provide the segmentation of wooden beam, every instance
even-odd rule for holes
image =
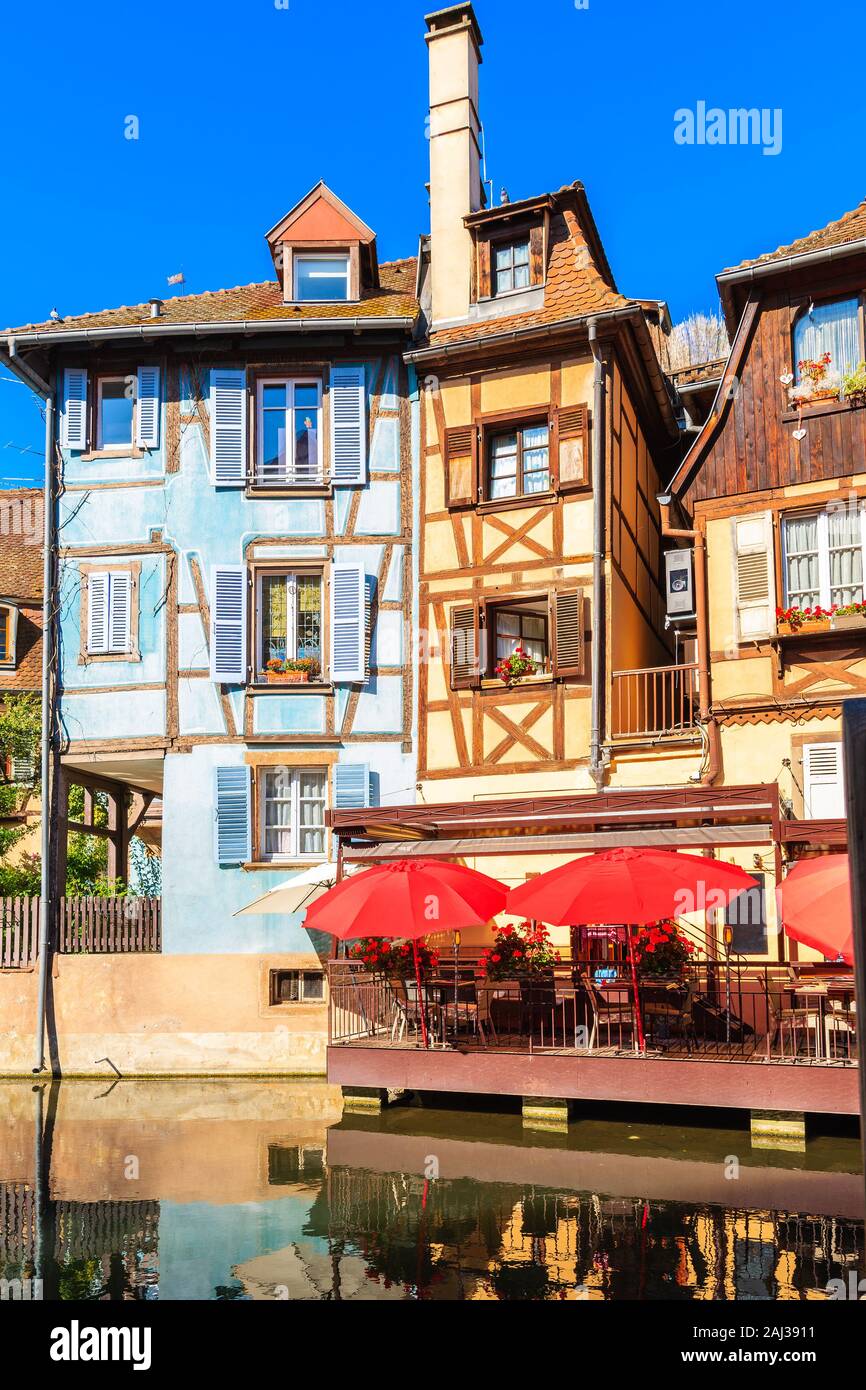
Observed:
[[[591,851],[618,847],[701,848],[709,846],[734,848],[746,845],[767,846],[772,844],[772,831],[769,825],[752,824],[725,827],[705,826],[582,833],[578,832],[556,835],[512,835],[389,842],[357,847],[346,845],[342,854],[346,861],[383,861],[393,858],[431,857],[436,858],[467,858],[481,856],[564,854],[574,851]]]

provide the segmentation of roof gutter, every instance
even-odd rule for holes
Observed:
[[[720,289],[729,285],[749,283],[764,276],[832,262],[853,255],[866,252],[866,238],[861,238],[856,241],[768,261],[740,269],[725,271],[716,276],[716,282]]]
[[[365,329],[411,331],[417,318],[406,316],[377,317],[217,321],[178,323],[163,323],[150,319],[144,324],[102,328],[43,330],[38,329],[8,332],[2,336],[10,352],[18,345],[25,346],[95,342],[130,339],[149,340],[154,338],[235,334],[252,335],[271,332],[300,334],[322,331],[342,331],[359,332]]]

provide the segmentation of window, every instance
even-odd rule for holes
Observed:
[[[762,872],[752,875],[756,880],[756,885],[733,898],[725,910],[725,923],[732,928],[732,952],[743,955],[765,955],[768,950],[768,933],[766,917],[765,876]]]
[[[97,449],[132,448],[133,440],[135,394],[135,377],[118,376],[100,378],[97,383]]]
[[[325,1170],[325,1158],[323,1149],[284,1145],[268,1145],[268,1185],[287,1185],[301,1181],[319,1180],[323,1178]]]
[[[515,290],[526,289],[530,284],[530,246],[528,237],[516,241],[496,244],[492,247],[494,266],[493,291],[495,296]]]
[[[805,744],[803,750],[804,796],[804,815],[806,819],[820,820],[842,818],[846,816],[843,746],[842,741]]]
[[[88,655],[109,655],[132,654],[132,633],[134,629],[132,608],[133,576],[130,570],[117,571],[87,571],[87,590],[86,651]]]
[[[844,373],[853,369],[863,357],[860,344],[859,302],[856,297],[812,306],[796,322],[794,329],[794,366],[798,381],[802,378],[798,367],[801,361],[817,361],[827,352],[830,356],[829,370],[834,373]]]
[[[818,513],[792,515],[783,519],[784,571],[786,606],[830,608],[864,601],[864,512],[852,506]]]
[[[271,1005],[293,1002],[322,1002],[324,998],[324,976],[322,971],[310,970],[271,970],[270,975],[270,1001]]]
[[[1,605],[0,610],[0,666],[15,666],[16,646],[17,609],[10,605]]]
[[[534,661],[541,672],[549,670],[548,620],[546,604],[536,601],[525,605],[493,608],[489,610],[492,632],[491,668],[495,668],[500,661],[510,656],[519,647]]]
[[[488,437],[487,484],[487,500],[495,500],[548,493],[551,487],[549,451],[549,424],[544,421],[493,434]]]
[[[35,778],[35,755],[31,752],[13,753],[9,761],[9,774],[11,782],[22,785],[33,785]]]
[[[260,380],[258,390],[256,482],[262,485],[307,484],[320,484],[324,481],[321,426],[322,406],[322,386],[319,380],[281,380]]]
[[[347,301],[349,297],[349,254],[329,255],[295,255],[294,259],[294,300],[299,301]]]
[[[322,626],[323,582],[321,573],[297,572],[262,572],[259,577],[258,608],[258,629],[259,635],[258,680],[266,680],[269,662],[307,661],[307,679],[320,677],[322,660]]]
[[[327,772],[320,770],[277,768],[262,769],[259,775],[260,809],[260,852],[263,861],[322,857],[325,853],[325,837],[324,816],[327,794]]]

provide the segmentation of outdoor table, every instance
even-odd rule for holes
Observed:
[[[837,1023],[843,1019],[853,1021],[852,1017],[855,992],[852,978],[815,977],[812,981],[799,984],[791,991],[795,1000],[803,1000],[802,1012],[805,1016],[804,1027],[808,1030],[811,1026],[808,1021],[809,1015],[814,1014],[817,1020],[816,1033],[816,1058],[822,1061],[830,1056],[833,1050],[830,1042],[831,1034],[838,1032]],[[843,1005],[839,1011],[827,1008],[831,1000],[837,1000]]]

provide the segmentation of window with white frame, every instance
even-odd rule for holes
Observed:
[[[515,290],[528,288],[530,283],[530,248],[528,236],[517,240],[501,243],[494,243],[492,248],[494,261],[494,294],[499,295]]]
[[[293,265],[293,297],[295,301],[347,301],[349,297],[350,259],[347,253],[333,254],[295,254]]]
[[[127,571],[91,571],[87,577],[87,603],[86,650],[89,655],[118,655],[132,652],[132,574]]]
[[[320,858],[325,855],[326,837],[324,819],[327,797],[327,771],[318,769],[275,767],[260,770],[258,785],[260,804],[260,853],[263,861]]]
[[[276,486],[291,484],[321,484],[324,480],[322,449],[322,384],[320,380],[266,379],[258,382],[257,415],[257,451],[255,480],[258,484]]]
[[[135,376],[105,376],[97,379],[96,420],[97,450],[132,449],[134,436]]]
[[[825,609],[862,602],[864,598],[864,545],[866,534],[863,509],[854,505],[820,512],[791,514],[783,519],[783,554],[786,606],[803,608],[820,606]]]
[[[861,344],[859,299],[853,297],[813,305],[797,319],[794,328],[794,359],[797,381],[802,380],[801,362],[819,362],[825,355],[829,355],[828,369],[832,374],[845,373],[854,369],[862,357]]]
[[[294,673],[314,682],[321,675],[323,635],[323,575],[319,572],[271,571],[259,572],[257,587],[257,643],[258,647],[257,680],[262,681]]]
[[[0,666],[15,667],[16,649],[17,609],[12,605],[0,605]]]

